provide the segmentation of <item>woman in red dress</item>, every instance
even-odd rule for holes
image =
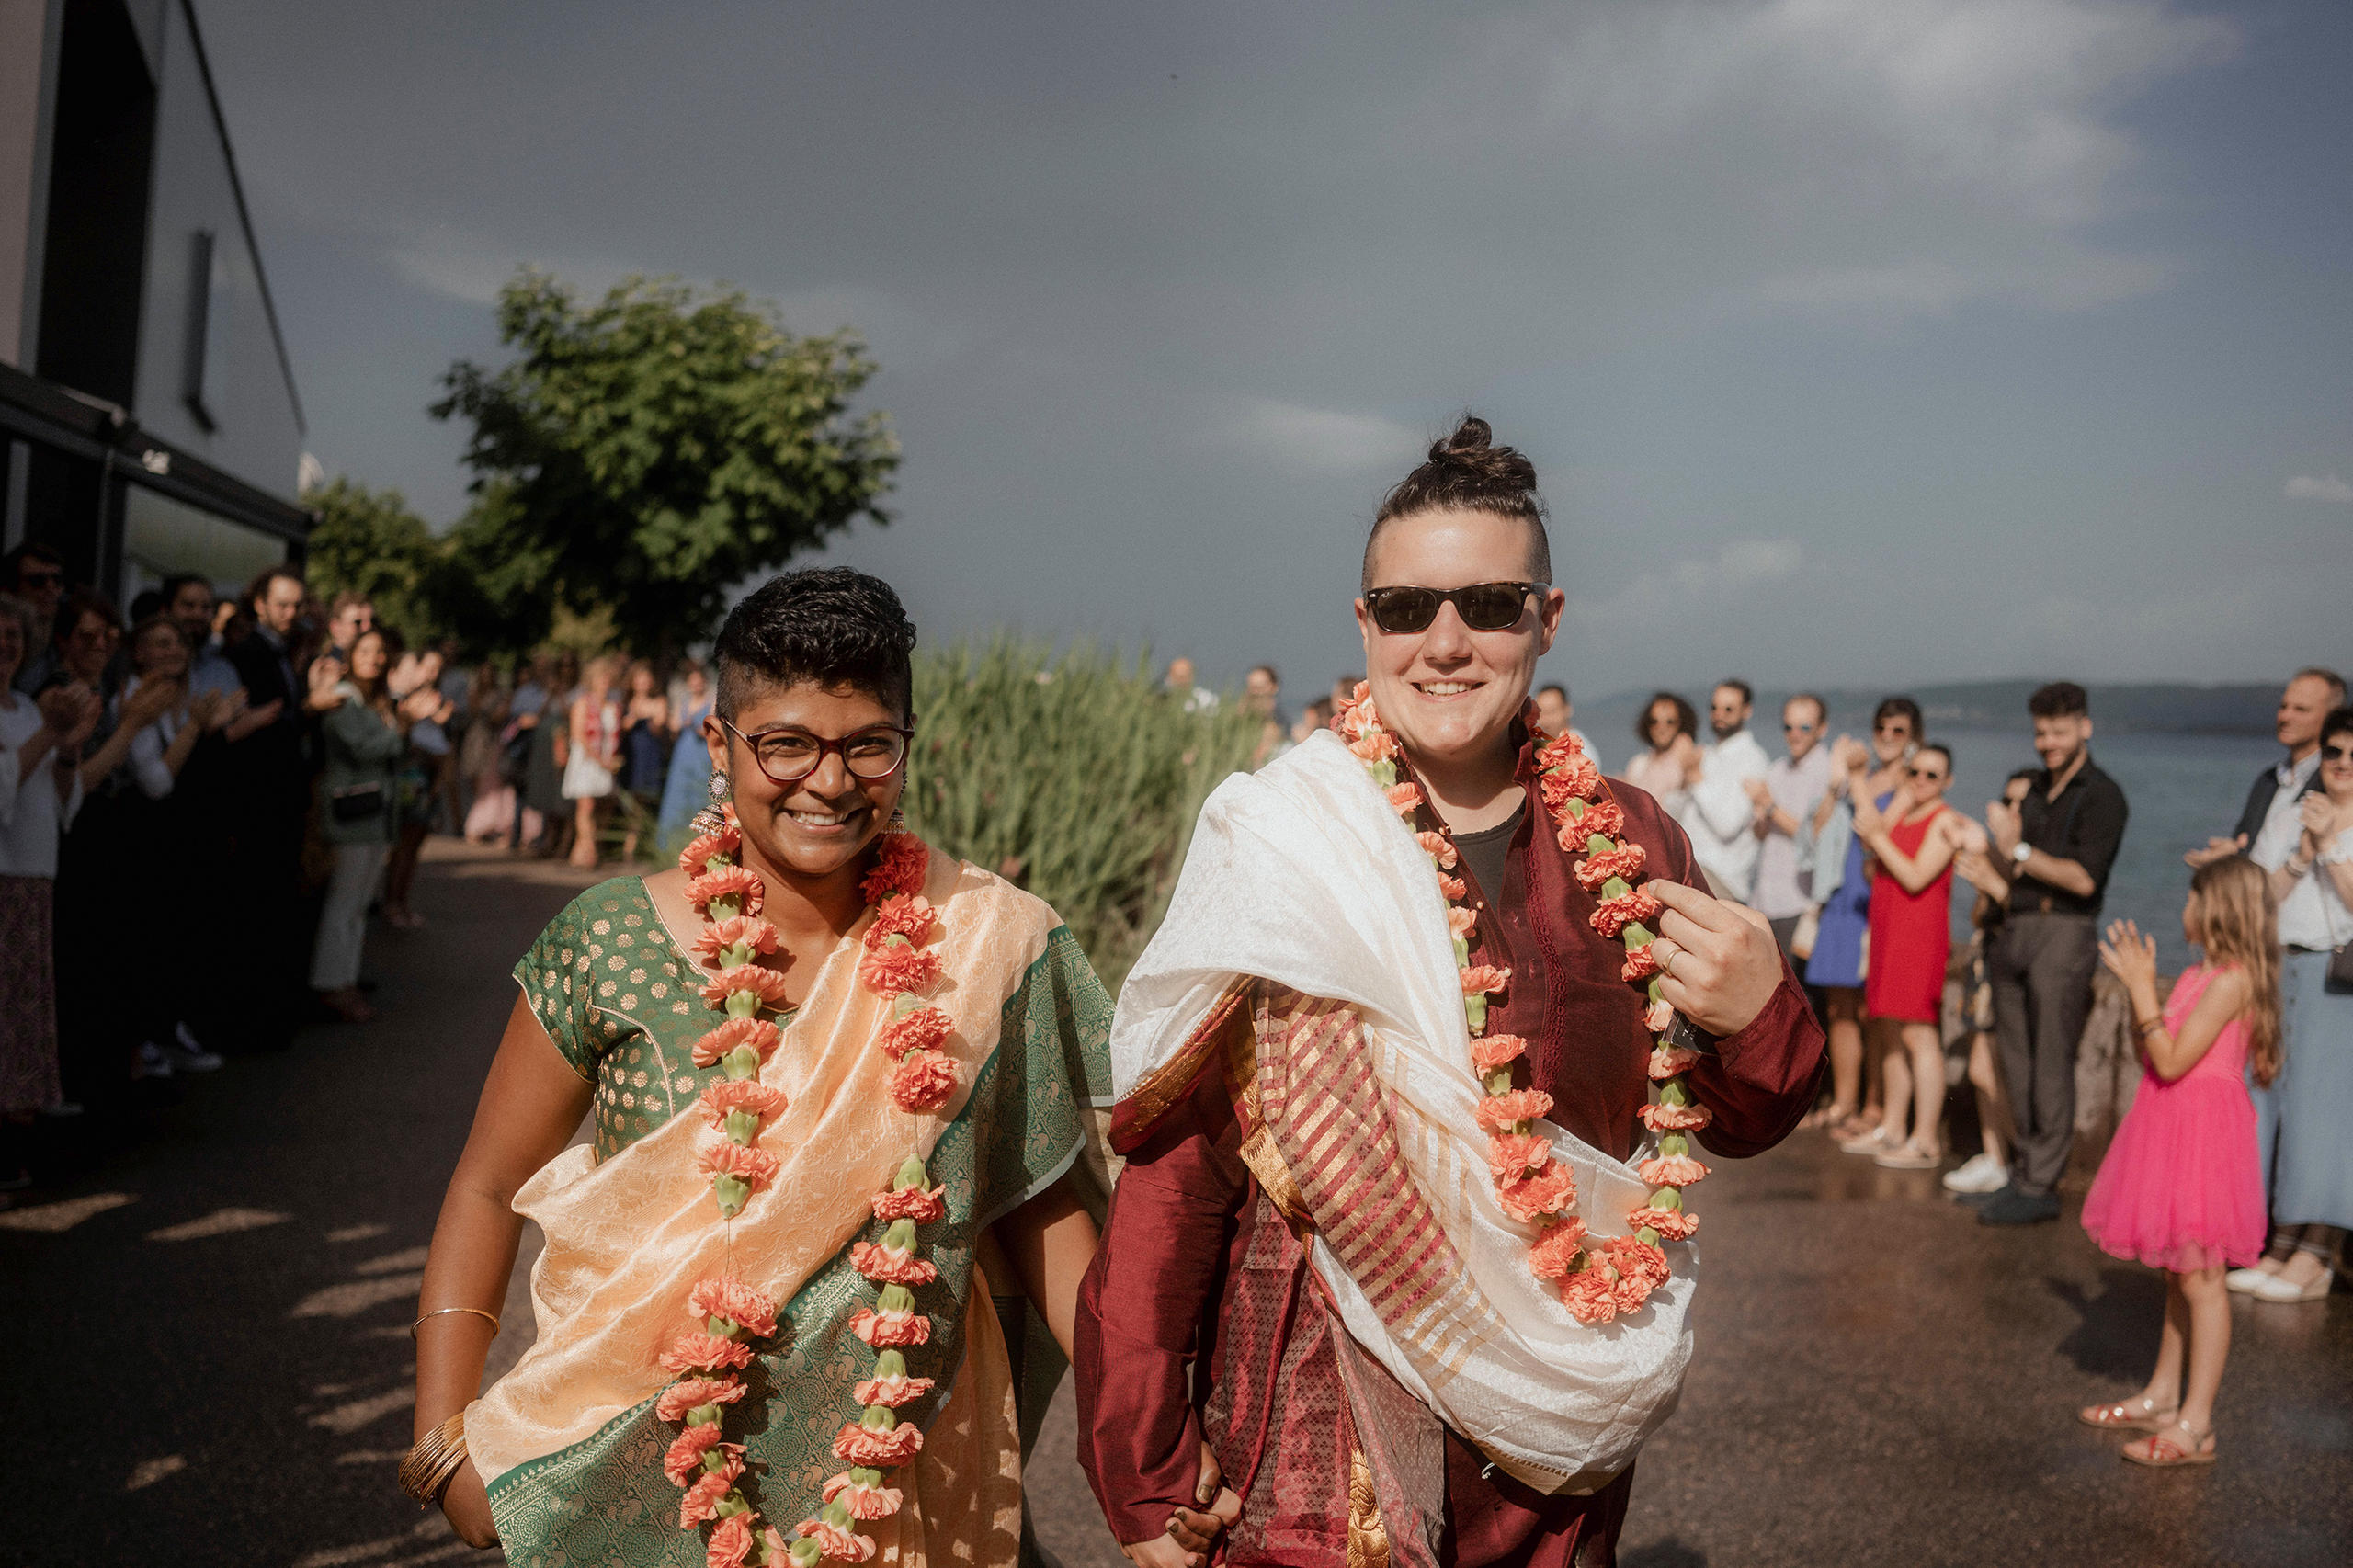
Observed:
[[[1895,1169],[1934,1169],[1941,1163],[1940,1123],[1945,1087],[1939,1021],[1950,939],[1949,907],[1953,857],[1961,837],[1961,818],[1942,800],[1951,776],[1950,754],[1938,744],[1920,746],[1883,812],[1860,796],[1856,802],[1855,833],[1873,857],[1866,1007],[1882,1060],[1884,1110],[1875,1164]],[[1912,1121],[1909,1138],[1904,1133],[1907,1101]]]

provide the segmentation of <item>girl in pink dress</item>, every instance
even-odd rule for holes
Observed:
[[[2229,1348],[2230,1315],[2223,1272],[2260,1255],[2267,1229],[2254,1108],[2244,1080],[2250,1063],[2256,1083],[2268,1085],[2280,1066],[2276,923],[2262,870],[2234,856],[2202,867],[2195,875],[2182,917],[2185,937],[2204,949],[2206,961],[2183,972],[2160,1012],[2155,987],[2155,945],[2129,921],[2112,924],[2099,954],[2131,997],[2143,1063],[2141,1084],[2086,1197],[2082,1223],[2103,1251],[2168,1271],[2166,1311],[2155,1370],[2140,1395],[2080,1412],[2086,1425],[2151,1433],[2122,1449],[2124,1459],[2152,1467],[2209,1463],[2216,1455],[2211,1415]]]

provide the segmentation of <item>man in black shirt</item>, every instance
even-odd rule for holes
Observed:
[[[2012,881],[2004,929],[1989,960],[1996,1029],[2017,1126],[2008,1185],[1984,1200],[1979,1218],[1989,1224],[2025,1224],[2057,1219],[2061,1209],[2055,1191],[2072,1146],[2076,1051],[2090,1008],[2092,982],[2097,967],[2097,918],[2129,812],[2119,785],[2093,764],[2087,746],[2093,728],[2084,687],[2067,681],[2044,686],[2029,698],[2035,748],[2045,766],[2019,807],[1992,801],[1985,817],[1995,859]]]

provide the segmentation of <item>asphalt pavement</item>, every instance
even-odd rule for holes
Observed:
[[[401,1495],[392,1481],[411,1417],[409,1321],[433,1218],[514,993],[506,971],[583,876],[436,840],[416,892],[423,931],[371,931],[366,969],[379,982],[377,1022],[309,1030],[283,1053],[238,1056],[117,1135],[95,1129],[63,1175],[0,1215],[0,1563],[397,1568],[426,1562],[487,1562]],[[2280,1568],[2353,1562],[2353,1294],[2303,1306],[2234,1302],[2234,1343],[2218,1413],[2220,1463],[2156,1473],[2120,1463],[2118,1439],[2076,1425],[2075,1407],[2137,1389],[2155,1351],[2163,1278],[2098,1256],[2074,1222],[1994,1232],[1943,1199],[1931,1174],[1883,1172],[1807,1132],[1757,1161],[1724,1164],[1693,1199],[1706,1219],[1695,1360],[1680,1411],[1641,1459],[1621,1560],[1628,1568],[2074,1562]],[[1119,1558],[1074,1462],[1066,1385],[1029,1469],[1030,1503],[1040,1540],[1071,1568],[1117,1568]],[[529,1340],[526,1247],[493,1366],[508,1364]]]

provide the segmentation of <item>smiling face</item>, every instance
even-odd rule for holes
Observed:
[[[188,663],[186,644],[176,625],[168,620],[148,626],[137,638],[132,650],[134,666],[142,678],[176,679],[185,675]]]
[[[263,593],[256,597],[253,607],[256,622],[281,639],[291,631],[301,609],[305,591],[300,580],[286,576],[272,576]]]
[[[166,610],[191,647],[200,644],[210,634],[215,606],[215,597],[210,587],[203,583],[191,581],[179,586]]]
[[[849,867],[888,824],[904,789],[905,764],[885,778],[869,780],[852,774],[839,750],[826,751],[812,772],[792,783],[779,784],[762,770],[746,741],[731,733],[714,713],[704,724],[714,768],[725,773],[744,837],[763,861],[780,870],[814,881]],[[796,730],[823,741],[835,741],[877,725],[905,725],[905,715],[869,690],[801,682],[791,685],[749,684],[733,721],[736,732],[754,740],[779,730]]]
[[[2341,807],[2353,806],[2353,729],[2339,728],[2323,736],[2320,743],[2321,756],[2319,777],[2322,788],[2333,803]]]
[[[2092,733],[2092,722],[2088,716],[2077,714],[2033,718],[2033,747],[2053,777],[2065,772],[2080,756]]]
[[[114,644],[114,632],[103,617],[94,611],[85,611],[78,615],[74,625],[59,644],[62,665],[72,679],[95,687],[98,684]]]
[[[1782,713],[1782,726],[1789,756],[1792,762],[1802,760],[1821,740],[1824,716],[1820,704],[1813,699],[1797,698],[1786,702]]]
[[[1917,739],[1909,715],[1898,712],[1890,714],[1877,723],[1873,731],[1872,750],[1881,766],[1891,765],[1907,755]]]
[[[1539,658],[1552,645],[1565,601],[1560,590],[1548,588],[1526,597],[1518,622],[1502,631],[1473,631],[1465,625],[1454,603],[1442,603],[1431,625],[1417,633],[1381,631],[1360,597],[1356,605],[1371,692],[1381,718],[1420,767],[1459,767],[1486,758],[1507,744],[1508,728],[1526,702]],[[1531,572],[1531,533],[1528,524],[1487,511],[1426,512],[1392,520],[1381,529],[1369,573],[1370,587],[1419,586],[1446,590],[1478,584],[1525,580]]]
[[[1916,805],[1926,805],[1942,799],[1951,781],[1951,768],[1949,756],[1938,747],[1923,747],[1915,754],[1906,770],[1910,792]]]
[[[2317,676],[2305,676],[2294,679],[2285,687],[2275,717],[2276,733],[2279,743],[2298,754],[2314,744],[2336,693],[2327,681]]]
[[[1720,739],[1729,738],[1745,726],[1753,706],[1736,687],[1720,686],[1711,693],[1710,717],[1711,729]]]
[[[388,648],[383,635],[369,630],[361,633],[351,646],[349,665],[350,674],[358,682],[371,682],[381,680],[388,664]]]
[[[1667,701],[1656,701],[1650,707],[1644,723],[1644,732],[1650,744],[1655,752],[1664,753],[1672,746],[1679,730],[1679,716],[1675,704]]]

